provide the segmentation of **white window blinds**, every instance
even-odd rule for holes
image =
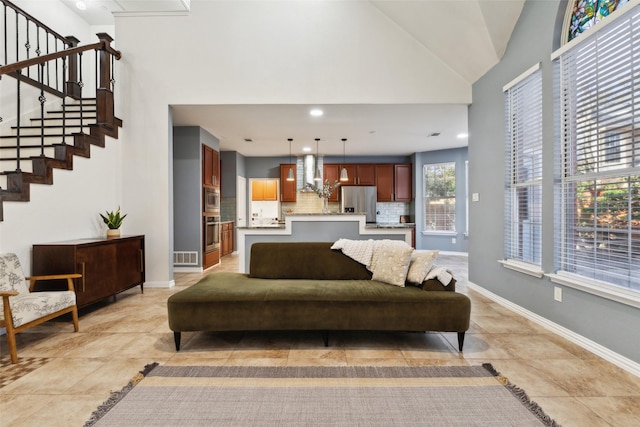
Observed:
[[[510,86],[505,88],[505,136],[505,229],[504,242],[505,258],[540,265],[541,261],[542,215],[542,77],[538,65],[528,71],[526,75]]]
[[[559,133],[559,177],[557,189],[557,217],[560,232],[556,242],[556,262],[559,270],[638,291],[640,291],[640,33],[640,7],[635,7],[602,30],[560,54],[556,62],[558,75],[560,112]]]

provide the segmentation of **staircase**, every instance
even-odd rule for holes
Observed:
[[[37,57],[31,58],[28,49],[32,46],[27,34],[26,53],[16,52],[15,58],[26,58],[11,64],[0,66],[0,83],[12,89],[16,93],[15,110],[11,111],[15,125],[1,124],[0,130],[0,222],[3,218],[3,202],[29,202],[31,184],[53,185],[53,168],[72,170],[74,156],[89,158],[91,154],[91,146],[105,147],[106,137],[117,138],[122,121],[114,116],[113,86],[115,81],[112,77],[115,59],[120,59],[120,53],[110,47],[111,37],[103,33],[98,34],[100,42],[84,46],[77,46],[78,41],[73,37],[62,37],[8,1],[0,0],[4,4],[5,22],[7,22],[7,9],[16,15],[16,51],[20,40],[18,19],[24,19],[24,30],[30,34],[30,25],[36,25],[39,31],[43,29],[47,31],[47,36],[60,40],[61,48],[49,53],[49,42],[47,38],[47,54],[41,55],[39,39]],[[32,113],[34,117],[26,119],[21,115],[21,105],[25,104],[25,96],[33,104],[40,103],[40,111]],[[89,81],[95,76],[95,89],[90,87],[93,97],[83,97],[83,92],[90,92],[84,86],[88,76]],[[95,52],[95,61],[87,60],[85,52]],[[8,44],[5,37],[5,61],[9,58],[6,52],[14,44]],[[6,85],[8,77],[15,79],[15,85]],[[54,100],[48,102],[47,97],[52,95]],[[2,115],[7,113],[3,105]]]
[[[53,184],[53,169],[73,170],[73,156],[89,158],[91,154],[91,145],[105,147],[105,136],[118,138],[118,129],[123,123],[117,118],[117,126],[112,127],[96,124],[96,99],[83,99],[79,102],[63,106],[58,110],[48,111],[45,118],[31,118],[31,126],[20,126],[20,137],[23,142],[20,147],[20,169],[13,168],[19,158],[0,155],[0,174],[6,177],[4,185],[0,185],[0,196],[3,201],[13,201],[28,202],[30,198],[30,184]],[[0,151],[16,153],[16,138],[17,126],[12,126],[13,135],[0,136]],[[80,118],[81,105],[85,108]],[[66,122],[61,118],[66,115]]]

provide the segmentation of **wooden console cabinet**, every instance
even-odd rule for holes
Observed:
[[[76,279],[74,284],[78,307],[86,306],[138,285],[143,289],[145,278],[145,247],[144,236],[126,236],[118,238],[94,238],[33,245],[32,274],[39,275],[73,273],[79,273],[84,276],[80,279]]]

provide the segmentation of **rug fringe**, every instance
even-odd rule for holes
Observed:
[[[506,377],[502,375],[493,367],[491,363],[483,363],[482,366],[489,372],[498,379],[498,381],[502,384],[517,398],[522,402],[524,406],[540,420],[545,426],[552,427],[561,427],[560,425],[546,414],[538,404],[530,399],[524,390],[511,383]]]
[[[111,393],[109,398],[100,405],[92,414],[89,420],[84,425],[84,427],[89,427],[93,426],[112,408],[120,401],[145,377],[156,367],[160,364],[156,362],[145,365],[144,369],[140,371],[130,380],[128,384],[119,391]]]

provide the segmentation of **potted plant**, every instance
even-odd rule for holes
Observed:
[[[103,214],[99,214],[108,228],[107,233],[107,237],[120,237],[120,232],[119,228],[121,227],[123,221],[127,214],[122,215],[120,211],[120,207],[115,211],[106,211],[104,215]]]

